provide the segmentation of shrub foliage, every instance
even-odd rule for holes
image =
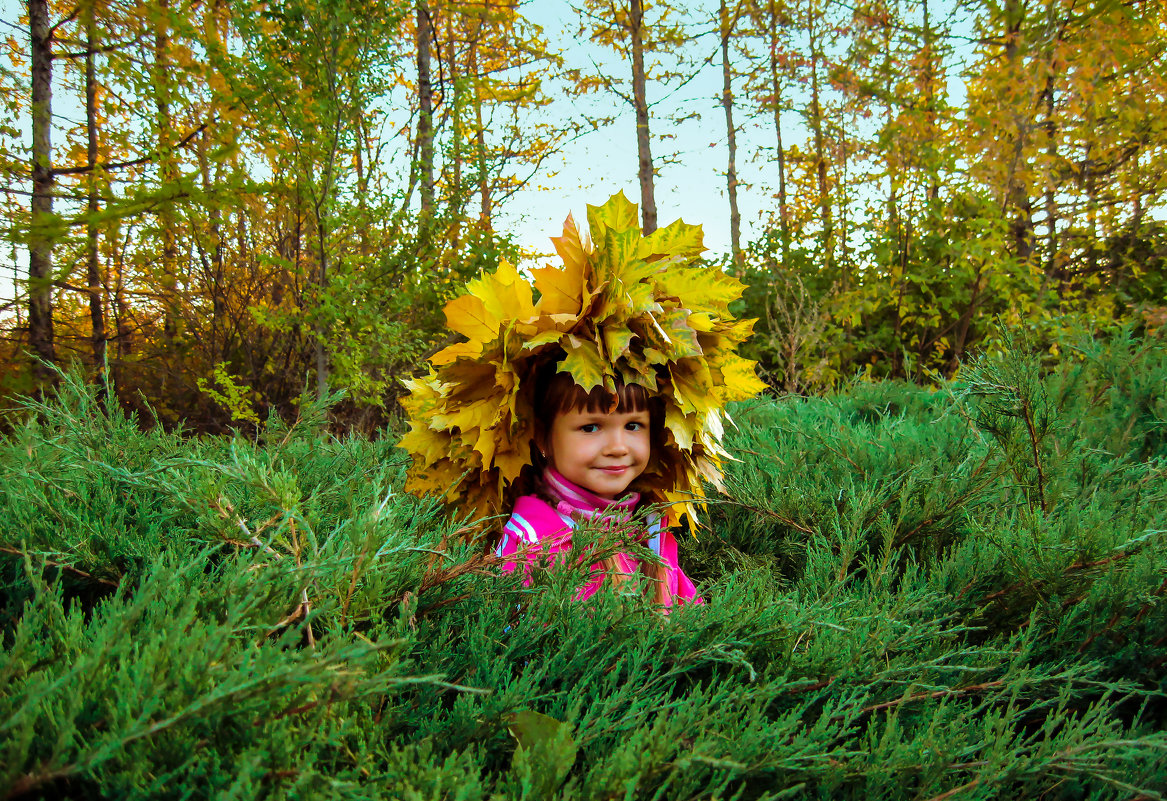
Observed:
[[[1087,342],[1045,378],[1024,348],[977,363],[937,390],[896,383],[859,383],[831,397],[768,399],[737,406],[726,494],[711,499],[699,539],[686,538],[682,557],[709,602],[662,617],[628,585],[579,604],[570,598],[584,570],[538,571],[527,588],[432,501],[402,493],[404,458],[389,442],[328,435],[321,406],[308,405],[290,428],[272,418],[257,438],[186,438],[101,407],[93,390],[67,376],[55,401],[27,404],[28,419],[0,444],[0,796],[7,798],[832,798],[1159,798],[1167,784],[1164,683],[1167,660],[1167,347],[1161,339]]]

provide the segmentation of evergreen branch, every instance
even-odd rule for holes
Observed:
[[[118,582],[98,577],[72,565],[50,559],[41,554],[36,554],[50,567],[68,572],[91,581],[116,589],[120,586]],[[30,553],[9,547],[0,546],[0,552],[26,558],[31,557]]]
[[[708,496],[700,500],[702,503],[710,505],[723,505],[743,508],[753,512],[761,514],[776,520],[802,533],[810,535],[815,533],[813,529],[801,524],[789,517],[773,510],[757,505],[734,499],[727,496]]]
[[[939,520],[947,517],[962,506],[971,498],[975,497],[997,480],[998,475],[990,475],[982,483],[971,488],[947,504],[943,511],[930,516],[916,525],[909,531],[897,537],[894,543],[896,547],[901,546],[910,540],[921,530]],[[988,463],[992,453],[987,451],[985,455],[969,477],[970,481],[974,479]]]
[[[1062,577],[1077,573],[1083,573],[1093,569],[1126,560],[1138,553],[1146,547],[1147,541],[1143,537],[1134,541],[1134,546],[1095,560],[1079,561],[1070,564],[1063,568]],[[1017,581],[983,598],[982,603],[987,603],[998,600],[1012,594],[1026,586],[1026,581]],[[1167,590],[1167,579],[1165,581],[1156,592]],[[1033,589],[1038,590],[1049,582],[1040,582]]]

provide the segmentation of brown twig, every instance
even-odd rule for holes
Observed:
[[[772,518],[792,528],[805,534],[813,534],[814,530],[798,523],[786,516],[763,507],[749,504],[726,497],[705,498],[703,503],[735,506],[757,512]]]
[[[964,790],[972,788],[979,784],[980,778],[978,777],[967,783],[951,789],[945,792],[928,799],[928,801],[945,801]]]
[[[1024,417],[1028,432],[1035,465],[1037,472],[1037,483],[1039,506],[1044,513],[1048,510],[1045,496],[1045,477],[1041,458],[1038,438],[1032,417],[1032,410],[1027,398],[1023,404]]]
[[[74,574],[81,577],[104,585],[116,589],[119,585],[117,582],[95,576],[79,568],[44,557],[41,557],[48,566]],[[0,552],[22,557],[28,556],[25,552],[18,549],[0,546]]]
[[[865,707],[860,711],[864,714],[868,714],[885,709],[893,708],[902,704],[916,701],[955,696],[961,696],[999,687],[1004,686],[1005,682],[1001,680],[995,680],[965,687],[912,694],[893,700]],[[832,721],[845,719],[846,715],[839,714],[832,717]]]

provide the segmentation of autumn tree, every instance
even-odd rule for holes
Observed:
[[[426,0],[408,22],[421,27],[414,31],[416,73],[409,81],[415,92],[414,174],[419,176],[422,208],[432,215],[439,205],[449,221],[448,241],[456,244],[462,220],[470,218],[471,197],[476,195],[478,226],[491,231],[495,207],[521,189],[551,154],[576,133],[577,123],[557,124],[538,112],[551,103],[546,84],[559,74],[563,60],[548,44],[541,29],[524,18],[520,4],[498,0],[445,1]],[[430,176],[437,195],[429,198],[425,176]]]
[[[648,100],[649,84],[666,85],[684,78],[677,57],[690,39],[684,24],[685,9],[674,3],[645,0],[587,0],[576,9],[580,16],[579,35],[611,50],[621,62],[630,66],[630,74],[622,78],[597,67],[597,72],[586,77],[590,84],[605,90],[631,107],[634,114],[638,163],[637,170],[643,233],[650,234],[658,228],[651,126],[653,103]],[[646,56],[655,61],[657,66],[646,66]]]
[[[303,198],[313,241],[314,263],[312,268],[315,381],[318,397],[329,393],[329,344],[332,316],[330,286],[338,251],[344,192],[351,182],[360,144],[354,133],[375,99],[383,95],[386,69],[392,57],[388,45],[397,22],[396,9],[388,5],[374,9],[363,3],[359,8],[346,0],[319,2],[312,0],[271,3],[252,21],[236,13],[236,21],[250,54],[248,85],[242,89],[265,128],[263,145],[269,149],[269,162],[277,174],[285,174],[299,197]]]
[[[1150,176],[1162,174],[1163,97],[1167,81],[1161,32],[1165,14],[1161,4],[1137,3],[1128,7],[1050,0],[1036,7],[1016,2],[976,7],[981,46],[968,79],[970,125],[963,127],[962,148],[969,154],[972,176],[992,192],[1010,226],[1011,252],[1027,282],[1026,293],[1038,306],[1050,303],[1049,292],[1060,303],[1112,303],[1123,272],[1123,256],[1100,260],[1098,241],[1139,231],[1146,222],[1146,210],[1162,201],[1164,183]]]

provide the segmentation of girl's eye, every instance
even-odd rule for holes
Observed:
[[[585,433],[594,433],[599,430],[598,424],[594,423],[583,424],[579,429]]]
[[[627,431],[636,431],[643,430],[644,426],[641,422],[632,421],[627,423],[625,427]]]

